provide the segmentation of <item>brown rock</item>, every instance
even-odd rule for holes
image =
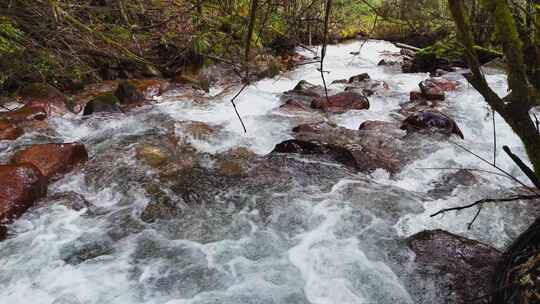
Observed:
[[[23,164],[21,165],[0,165],[0,195],[0,224],[7,224],[21,215],[29,208],[33,205],[35,201],[45,196],[47,191],[46,179],[42,175],[36,167],[30,164]]]
[[[311,104],[312,108],[323,110],[323,111],[333,113],[342,113],[346,112],[350,110],[358,110],[369,109],[369,101],[365,95],[353,92],[345,92],[330,96],[328,98],[324,97],[316,98]]]
[[[359,127],[359,130],[380,130],[384,129],[389,130],[399,130],[398,125],[392,122],[380,121],[371,120],[367,120],[367,121],[362,122]]]
[[[0,120],[0,140],[14,140],[21,136],[24,132],[18,127],[14,124],[6,120]]]
[[[49,116],[51,113],[65,114],[68,110],[67,105],[68,101],[64,94],[54,87],[44,83],[34,83],[22,88],[18,93],[23,103],[32,108],[40,108],[46,111]]]
[[[70,171],[88,159],[88,154],[83,144],[77,143],[67,143],[65,144],[46,144],[34,145],[26,149],[17,152],[12,158],[12,163],[17,164],[31,164],[38,168],[44,177],[50,179]]]
[[[16,110],[5,112],[0,112],[0,120],[7,120],[14,123],[18,123],[31,121],[38,120],[44,120],[48,117],[47,110],[40,106],[33,104],[28,104]]]
[[[418,91],[411,91],[410,94],[410,101],[420,101],[424,99],[422,92]]]
[[[312,111],[312,108],[311,108],[304,102],[300,100],[294,99],[288,99],[284,104],[279,107],[281,110],[288,111]]]
[[[419,86],[424,97],[429,100],[445,100],[445,92],[457,90],[457,83],[444,79],[430,78],[421,82],[420,82]]]
[[[423,231],[408,238],[409,246],[416,255],[414,260],[417,264],[413,273],[424,280],[434,281],[438,285],[448,290],[444,295],[446,303],[472,303],[474,298],[479,300],[474,303],[488,303],[488,298],[479,298],[492,292],[491,279],[501,254],[498,250],[482,243],[459,236],[440,230],[431,231]],[[425,299],[433,301],[435,299]]]

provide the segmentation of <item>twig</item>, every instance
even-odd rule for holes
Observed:
[[[495,115],[495,111],[496,110],[492,109],[492,115],[493,133],[493,165],[496,165],[496,158],[497,152],[496,154],[497,147],[497,143],[496,126]]]
[[[490,162],[484,158],[473,152],[467,148],[457,143],[453,142],[452,143],[457,146],[476,157],[485,163],[495,168],[522,186],[528,189],[530,192],[540,194],[537,190],[539,189],[534,189],[528,186],[512,175],[508,172],[501,168],[496,165],[494,165]]]
[[[503,146],[503,149],[507,154],[521,170],[538,189],[540,189],[540,182],[537,178],[533,170],[526,165],[518,156],[513,153],[512,152],[508,146]]]
[[[441,214],[451,211],[458,211],[470,208],[475,206],[480,205],[487,203],[506,202],[514,201],[519,200],[531,200],[540,198],[540,194],[537,194],[533,195],[518,195],[505,198],[491,199],[491,198],[479,200],[473,203],[466,205],[455,207],[442,209],[430,215],[430,217],[434,217]]]
[[[329,101],[327,87],[324,75],[324,67],[323,69],[325,55],[326,55],[327,44],[328,24],[329,19],[331,10],[332,2],[332,0],[327,0],[325,10],[325,18],[324,25],[323,40],[321,53],[320,66],[320,72],[324,87],[326,99],[328,103],[328,99]]]
[[[507,175],[492,171],[488,170],[481,169],[477,168],[458,168],[460,167],[453,168],[449,167],[437,168],[425,168],[420,167],[414,169],[425,170],[458,170],[475,171],[492,174],[507,178],[511,178],[507,176]]]
[[[237,97],[249,86],[249,82],[247,83],[244,84],[244,85],[230,101],[233,106],[235,112],[243,128],[245,134],[246,132],[247,134],[247,130],[243,121],[237,109],[235,102],[234,102]]]

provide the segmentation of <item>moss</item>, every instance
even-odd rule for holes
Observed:
[[[19,91],[19,95],[29,98],[46,98],[57,97],[62,96],[62,93],[52,86],[46,83],[33,83],[24,87]]]
[[[120,103],[119,99],[111,92],[106,92],[108,93],[103,93],[99,95],[92,100],[92,102],[95,102],[103,104],[116,105]]]

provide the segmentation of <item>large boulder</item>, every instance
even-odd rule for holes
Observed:
[[[112,113],[117,112],[121,112],[120,105],[119,107],[120,101],[114,94],[109,92],[110,93],[103,93],[94,98],[88,102],[84,108],[83,116],[89,115],[100,112]]]
[[[16,125],[6,120],[0,120],[0,140],[14,140],[16,139],[23,134],[23,131]]]
[[[446,115],[438,112],[432,111],[419,111],[407,117],[403,122],[401,128],[402,130],[406,130],[408,132],[428,131],[441,133],[447,135],[455,134],[456,135],[463,139],[464,136],[456,122],[452,119]]]
[[[68,106],[67,108],[68,101],[64,94],[54,87],[45,83],[33,83],[19,90],[18,95],[23,103],[31,107],[43,108],[48,114],[52,113],[63,114],[68,111]]]
[[[415,266],[412,274],[413,276],[409,283],[412,290],[418,290],[415,295],[418,303],[434,303],[441,299],[446,303],[464,304],[469,303],[489,303],[489,296],[492,291],[491,278],[495,272],[495,268],[502,255],[499,251],[488,245],[440,230],[422,231],[406,239],[410,248],[415,254]],[[413,286],[418,282],[426,281],[433,282],[438,288],[422,286]],[[444,294],[434,294],[437,290],[444,291]]]
[[[43,144],[30,146],[29,148],[16,152],[11,160],[13,164],[31,164],[38,168],[42,175],[48,179],[54,178],[62,174],[69,172],[79,165],[83,163],[88,159],[88,155],[86,149],[83,144],[78,143],[52,144]]]
[[[369,101],[365,95],[359,93],[351,92],[343,92],[328,97],[322,96],[312,101],[311,106],[312,108],[319,109],[325,112],[336,113],[342,113],[346,112],[350,110],[358,110],[369,109]]]
[[[21,165],[0,165],[0,195],[0,225],[7,224],[21,215],[39,199],[45,196],[47,191],[47,187],[46,180],[37,168],[30,164],[23,164]]]

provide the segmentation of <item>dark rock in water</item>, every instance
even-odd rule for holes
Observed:
[[[319,97],[325,94],[324,91],[324,87],[317,85],[312,84],[304,80],[302,80],[293,88],[294,89],[285,93],[288,94],[292,94],[305,96],[312,97]]]
[[[39,201],[36,205],[36,207],[44,207],[49,206],[54,204],[58,205],[62,205],[72,210],[79,211],[85,208],[91,208],[95,207],[82,196],[82,195],[72,191],[64,192],[56,193],[49,195],[45,198]]]
[[[377,65],[380,66],[394,66],[398,64],[398,62],[396,61],[392,61],[383,59],[379,61]]]
[[[423,92],[417,91],[411,91],[410,94],[410,101],[420,101],[425,99],[422,93]]]
[[[140,102],[144,100],[144,96],[143,95],[134,84],[128,81],[122,81],[118,86],[114,94],[118,99],[121,104],[132,104]]]
[[[369,109],[369,101],[365,95],[357,93],[351,92],[344,92],[335,95],[329,96],[328,99],[325,97],[316,98],[311,104],[312,108],[323,110],[323,111],[333,113],[342,113],[346,112],[350,110],[358,110]]]
[[[448,135],[455,134],[462,138],[464,138],[463,134],[457,124],[451,118],[444,114],[432,111],[421,111],[411,115],[404,120],[401,129],[410,132],[425,130],[436,131],[440,133]]]
[[[349,83],[360,82],[371,79],[368,73],[363,73],[361,74],[350,77],[348,81]]]
[[[344,84],[348,83],[348,80],[346,79],[337,79],[339,80],[335,80],[330,83],[332,84]]]
[[[399,126],[395,123],[391,122],[381,121],[368,120],[363,122],[359,125],[359,130],[384,130],[382,129],[391,130],[397,130]]]
[[[442,180],[434,182],[434,188],[428,191],[428,194],[434,197],[439,198],[444,197],[451,194],[453,190],[460,186],[474,186],[479,182],[477,177],[469,170],[462,169],[443,175]]]
[[[83,144],[77,143],[67,143],[65,144],[46,144],[34,145],[26,149],[16,152],[11,161],[15,164],[31,164],[38,168],[44,177],[47,179],[55,178],[60,175],[68,172],[88,160],[88,155],[86,149]]]
[[[345,92],[353,92],[363,94],[367,96],[371,96],[376,93],[383,93],[389,90],[389,87],[387,83],[383,81],[370,79],[360,82],[356,82],[345,88]]]
[[[421,90],[423,97],[429,100],[445,100],[445,92],[452,91],[456,90],[457,86],[455,82],[449,80],[443,79],[431,78],[420,82],[419,86]]]
[[[0,225],[4,224],[8,224],[13,220],[20,216],[39,199],[45,196],[47,192],[47,187],[46,180],[35,166],[28,164],[20,165],[0,165]]]
[[[400,49],[400,54],[407,57],[413,58],[416,54],[416,52],[412,50],[403,48]]]
[[[107,112],[111,113],[118,112],[122,112],[119,106],[120,102],[118,98],[112,93],[103,93],[88,102],[84,108],[83,116],[89,115],[100,112]]]
[[[89,234],[83,234],[82,236],[66,245],[62,248],[60,250],[61,259],[66,263],[72,265],[77,265],[90,260],[103,256],[112,254],[114,252],[112,239],[101,236],[97,237]]]
[[[418,303],[433,303],[440,299],[450,303],[464,304],[473,303],[489,303],[489,297],[481,298],[485,296],[490,295],[492,291],[491,278],[495,272],[495,268],[502,255],[499,251],[485,244],[440,230],[422,231],[412,236],[407,239],[410,248],[415,254],[415,266],[413,272],[413,279],[409,282],[412,290],[417,290],[415,295]],[[422,286],[414,286],[417,281],[433,281],[437,288]],[[442,294],[434,294],[437,290],[445,290],[451,292]]]
[[[23,134],[23,130],[13,123],[12,123],[7,120],[0,120],[0,141],[3,140],[14,140],[21,136]]]

